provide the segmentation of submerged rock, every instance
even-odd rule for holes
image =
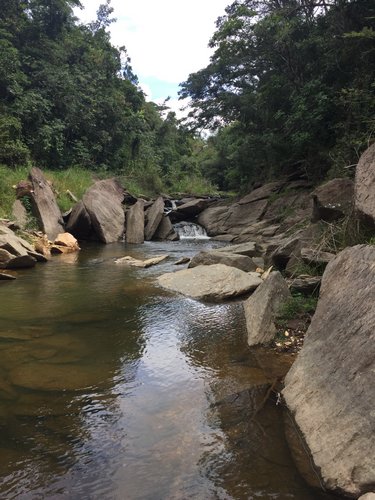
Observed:
[[[158,283],[165,288],[197,299],[210,300],[221,300],[228,299],[248,293],[252,291],[263,282],[259,277],[251,276],[241,270],[221,264],[215,264],[208,266],[200,266],[171,273],[164,274],[158,278]]]
[[[319,302],[307,334],[303,348],[287,376],[283,393],[286,402],[303,434],[315,464],[320,470],[324,484],[329,489],[343,492],[350,496],[357,496],[368,490],[369,486],[375,484],[375,415],[373,410],[375,341],[375,250],[374,246],[359,245],[345,249],[327,266],[322,282]]]

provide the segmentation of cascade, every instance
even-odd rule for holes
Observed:
[[[178,223],[174,224],[174,228],[177,233],[181,239],[210,239],[207,235],[206,230],[201,226],[195,223],[183,221]]]

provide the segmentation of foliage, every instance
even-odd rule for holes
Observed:
[[[214,53],[208,66],[193,74],[182,84],[181,97],[191,97],[193,110],[191,114],[197,127],[208,127],[219,132],[210,140],[217,153],[211,157],[208,171],[211,179],[218,183],[220,188],[231,188],[299,171],[306,173],[312,180],[322,179],[328,172],[332,175],[352,173],[344,167],[356,163],[360,154],[375,137],[375,69],[374,50],[375,6],[372,0],[332,0],[318,4],[310,0],[236,0],[226,8],[226,14],[217,20],[217,29],[210,42]]]
[[[129,176],[144,176],[151,181],[156,178],[168,179],[172,175],[184,175],[202,173],[189,163],[197,140],[194,134],[181,125],[173,112],[169,112],[167,107],[147,102],[135,76],[125,47],[115,47],[111,44],[108,27],[116,20],[112,18],[113,10],[109,0],[99,6],[96,20],[86,25],[79,24],[73,14],[73,7],[81,5],[78,0],[3,0],[0,12],[0,162],[12,168],[31,162],[44,169],[63,171],[75,165],[100,173],[108,171]],[[66,200],[60,200],[66,209]]]
[[[296,294],[289,299],[280,306],[277,316],[278,320],[282,321],[294,319],[300,316],[307,314],[311,314],[315,311],[317,303],[317,297],[306,297],[300,294]]]

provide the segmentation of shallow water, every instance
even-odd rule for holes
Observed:
[[[306,486],[295,470],[284,439],[280,411],[272,399],[257,412],[269,383],[285,370],[285,359],[275,359],[264,372],[264,353],[247,349],[241,303],[205,304],[166,292],[156,286],[155,276],[178,268],[172,262],[216,244],[210,241],[198,243],[186,240],[174,243],[151,243],[127,248],[121,243],[106,246],[88,245],[80,253],[57,257],[36,269],[18,272],[18,281],[0,283],[0,498],[131,499],[294,499],[309,500],[326,498]],[[168,252],[171,257],[159,266],[145,270],[116,265],[113,259],[129,254],[140,259]]]

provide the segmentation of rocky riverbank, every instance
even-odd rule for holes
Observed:
[[[32,211],[42,232],[34,246],[11,230],[22,226],[20,202],[15,203],[16,225],[9,223],[0,225],[0,265],[5,270],[31,266],[48,258],[43,248],[68,247],[66,237],[78,251],[78,243],[73,238],[109,243],[123,239],[128,245],[153,240],[175,241],[179,237],[173,224],[183,221],[199,223],[211,237],[230,244],[221,248],[197,254],[187,268],[158,277],[159,285],[200,300],[224,300],[240,297],[244,302],[249,346],[268,345],[300,349],[305,329],[309,326],[304,345],[286,379],[283,394],[286,405],[302,439],[307,444],[314,468],[325,488],[352,498],[373,490],[375,482],[375,417],[372,409],[375,349],[374,282],[375,246],[366,244],[354,245],[357,239],[374,243],[375,227],[375,144],[363,154],[358,166],[355,182],[347,179],[334,179],[314,190],[303,176],[299,175],[257,187],[244,197],[234,201],[192,197],[174,201],[161,196],[155,200],[136,198],[124,190],[115,179],[97,181],[75,205],[69,213],[62,215],[58,209],[52,188],[38,169],[32,169],[29,180],[17,190],[29,199]],[[294,320],[293,300],[319,295],[316,313],[306,321],[290,326],[282,320],[280,311],[288,305],[289,319]],[[127,257],[120,262],[131,262]]]

